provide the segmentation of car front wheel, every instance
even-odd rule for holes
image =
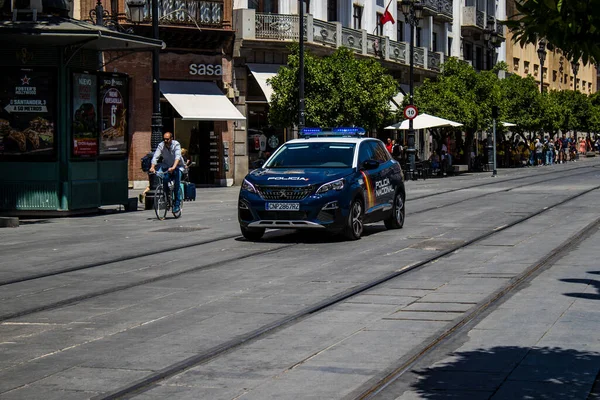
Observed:
[[[351,240],[358,240],[362,235],[364,227],[363,222],[363,215],[364,213],[362,204],[360,200],[354,199],[350,207],[350,211],[348,217],[347,225],[344,231],[344,235]]]
[[[255,241],[260,240],[263,236],[265,232],[265,228],[249,228],[241,226],[240,227],[241,231],[244,238],[251,241]]]
[[[387,229],[398,229],[402,228],[404,224],[405,214],[405,210],[404,201],[402,197],[400,192],[397,192],[394,197],[394,202],[391,215],[384,222]]]

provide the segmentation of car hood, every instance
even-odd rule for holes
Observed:
[[[353,168],[332,168],[328,169],[302,168],[259,168],[249,173],[247,178],[251,183],[261,185],[294,186],[302,186],[310,184],[321,184],[342,178],[352,173]]]

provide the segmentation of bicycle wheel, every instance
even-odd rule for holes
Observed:
[[[154,199],[154,208],[156,215],[159,220],[165,220],[168,208],[167,199],[165,194],[162,185],[158,185],[155,190]]]

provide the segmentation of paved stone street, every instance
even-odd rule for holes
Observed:
[[[185,203],[182,219],[156,220],[153,211],[123,212],[111,209],[94,216],[23,221],[19,228],[1,229],[0,255],[0,399],[102,399],[139,385],[128,397],[147,399],[352,399],[367,396],[383,399],[488,398],[587,399],[599,390],[594,384],[600,371],[599,300],[598,266],[600,160],[594,158],[547,167],[500,170],[497,179],[483,173],[407,182],[407,221],[403,230],[385,230],[382,223],[370,226],[362,239],[353,243],[323,234],[268,231],[263,240],[255,243],[241,239],[236,214],[238,188],[199,189],[197,201]]]

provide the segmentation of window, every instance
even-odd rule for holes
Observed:
[[[248,0],[248,8],[256,10],[257,12],[268,13],[278,13],[278,0]]]
[[[397,22],[396,20],[397,28],[397,41],[403,41],[404,39],[404,24],[403,22],[398,20]]]
[[[534,69],[533,74],[534,76],[538,76],[539,72],[540,72],[539,70],[539,66],[538,64],[534,64]]]
[[[529,73],[530,63],[529,61],[524,61],[524,73],[527,74]]]
[[[553,74],[552,77],[554,82],[556,82],[558,78],[558,75],[556,70],[553,70]]]
[[[438,50],[437,33],[435,32],[434,32],[432,34],[432,50],[433,52],[437,52]]]
[[[543,79],[547,79],[547,69],[548,68],[544,67],[541,72],[543,77]]]
[[[448,46],[446,55],[449,57],[450,57],[452,50],[453,38],[448,37]]]
[[[372,146],[374,147],[374,159],[380,163],[382,163],[386,162],[390,160],[390,154],[387,150],[382,143],[374,142],[372,142]]]
[[[465,6],[470,7],[476,6],[475,5],[475,0],[465,0]]]
[[[421,27],[416,27],[416,35],[415,46],[417,47],[421,47],[422,29]]]
[[[328,0],[327,3],[327,15],[328,21],[337,21],[338,19],[337,6],[337,0]]]
[[[382,36],[383,36],[383,25],[381,24],[381,20],[383,16],[384,15],[380,13],[376,13],[376,31],[377,35]]]
[[[377,6],[384,7],[384,0],[377,0],[376,3]]]
[[[361,29],[361,25],[363,10],[363,6],[353,5],[353,29],[357,30]]]
[[[371,141],[363,141],[360,145],[358,159],[358,164],[359,168],[361,167],[364,162],[364,161],[375,158],[373,152],[374,154],[373,148],[370,144]]]
[[[515,57],[514,59],[513,57],[513,69],[516,73],[517,72],[519,71],[520,59]]]
[[[464,43],[463,55],[463,59],[472,61],[473,59],[473,47],[472,43]]]
[[[475,63],[475,68],[478,70],[483,70],[483,51],[482,47],[478,46],[476,48],[476,53],[475,58],[476,56]]]

